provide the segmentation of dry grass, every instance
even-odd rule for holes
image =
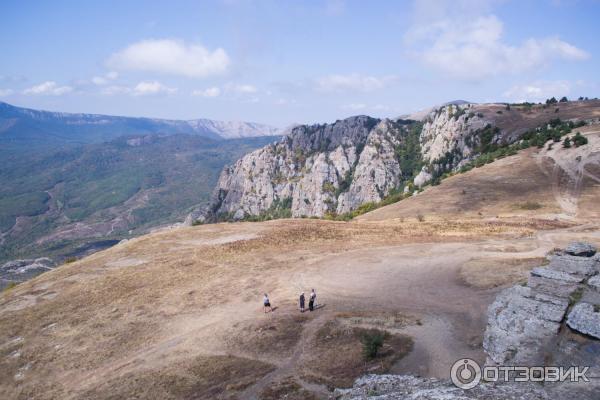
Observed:
[[[174,365],[167,369],[153,370],[126,374],[110,380],[94,388],[83,393],[77,397],[83,399],[114,400],[138,398],[139,399],[235,399],[238,393],[249,386],[268,373],[273,370],[273,366],[254,360],[228,356],[215,356],[213,357],[199,357],[189,362]]]
[[[292,378],[289,378],[273,384],[266,388],[260,395],[260,400],[279,400],[283,399],[290,400],[317,400],[318,397],[306,390]]]
[[[314,344],[315,350],[315,355],[307,360],[304,365],[304,380],[326,385],[331,388],[338,387],[350,387],[356,378],[366,373],[386,373],[392,365],[411,351],[412,347],[412,339],[405,335],[388,335],[376,358],[370,361],[365,361],[362,351],[362,344],[361,339],[365,333],[375,330],[345,326],[338,321],[333,320],[326,323],[317,333]]]
[[[547,262],[545,258],[535,257],[537,258],[505,259],[476,259],[469,261],[462,266],[460,270],[460,276],[465,283],[473,287],[485,289],[513,285],[527,280],[530,270]]]

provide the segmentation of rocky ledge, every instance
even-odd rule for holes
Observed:
[[[557,252],[549,257],[549,264],[533,269],[526,286],[515,286],[502,291],[488,310],[488,322],[483,345],[488,357],[488,363],[508,365],[522,364],[529,365],[542,365],[549,359],[555,358],[557,349],[571,347],[573,339],[562,330],[565,325],[569,329],[596,339],[600,339],[600,293],[596,284],[600,270],[600,256],[592,245],[581,243],[573,243],[564,250]],[[585,340],[579,340],[579,351],[585,351]]]

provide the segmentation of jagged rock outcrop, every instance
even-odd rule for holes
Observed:
[[[356,116],[330,124],[306,126],[298,126],[292,129],[289,135],[277,143],[250,153],[222,172],[211,202],[211,214],[232,216],[236,214],[257,215],[284,204],[290,208],[292,217],[309,216],[322,216],[329,212],[345,213],[366,202],[379,201],[399,184],[402,174],[395,149],[401,144],[408,130],[406,121],[379,120],[365,116]]]
[[[18,283],[23,282],[51,269],[57,265],[50,258],[42,257],[44,258],[15,260],[4,263],[0,268],[0,291],[11,283]]]
[[[577,352],[567,340],[557,336],[568,315],[566,325],[570,328],[585,334],[600,338],[600,329],[593,325],[600,326],[600,297],[593,283],[600,269],[600,258],[596,255],[593,246],[580,243],[573,243],[564,251],[551,256],[549,265],[532,269],[527,286],[515,286],[502,291],[488,309],[488,325],[485,333],[483,345],[488,357],[488,363],[508,365],[541,365],[561,346],[569,348],[572,354]],[[597,354],[597,366],[600,366],[600,354]]]
[[[493,122],[487,119],[480,113],[474,111],[472,104],[454,105],[450,104],[433,111],[426,117],[420,137],[422,155],[424,160],[432,163],[443,158],[448,152],[457,154],[460,159],[468,158],[473,152],[474,148],[478,142],[477,132]]]

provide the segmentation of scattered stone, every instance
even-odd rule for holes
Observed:
[[[569,313],[567,321],[567,325],[571,328],[577,331],[594,337],[600,340],[600,308],[591,304],[582,302],[575,305]]]
[[[593,257],[597,250],[596,247],[591,244],[582,242],[574,242],[569,244],[565,250],[566,253],[571,255],[583,257]]]
[[[365,399],[392,400],[466,400],[470,399],[493,400],[520,399],[535,400],[550,399],[541,387],[526,383],[512,384],[480,384],[469,390],[464,390],[456,387],[450,381],[431,378],[422,378],[404,375],[366,375],[356,380],[353,387],[349,389],[336,389],[332,397],[339,400],[361,400]]]

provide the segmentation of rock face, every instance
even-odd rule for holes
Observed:
[[[309,216],[322,216],[328,212],[345,213],[366,202],[379,201],[399,184],[402,174],[395,150],[403,142],[408,130],[406,121],[377,120],[366,116],[357,116],[330,124],[306,126],[298,126],[292,129],[289,135],[277,143],[250,153],[222,172],[211,202],[211,215],[236,215],[255,215],[283,205],[290,208],[292,217]]]
[[[49,258],[38,258],[36,259],[29,259],[15,260],[7,262],[0,267],[0,291],[12,283],[19,283],[25,281],[34,277],[55,267],[55,263]]]
[[[523,383],[517,385],[499,384],[481,384],[470,390],[462,390],[453,385],[450,381],[415,377],[411,376],[385,375],[367,375],[356,380],[352,389],[336,389],[332,398],[343,400],[360,400],[364,399],[395,400],[465,400],[469,399],[492,400],[521,399],[534,400],[551,399],[541,388]]]
[[[600,322],[600,314],[594,312],[594,305],[586,302],[600,303],[600,299],[593,285],[593,278],[600,270],[600,263],[598,257],[588,257],[596,252],[590,250],[593,246],[575,242],[569,246],[565,252],[553,255],[548,265],[532,269],[527,286],[515,286],[502,291],[488,309],[488,325],[485,333],[483,346],[488,356],[488,363],[507,365],[542,365],[555,348],[559,340],[558,333],[568,313],[567,324],[570,328],[589,335],[600,334],[600,329],[591,326]],[[581,301],[570,310],[569,305]],[[571,254],[579,254],[583,256],[575,256]]]
[[[477,136],[478,131],[484,128],[489,124],[493,124],[493,122],[484,118],[482,114],[475,112],[471,104],[455,105],[450,104],[433,111],[426,117],[420,137],[423,159],[427,162],[434,162],[444,157],[447,152],[455,152],[460,159],[468,158],[472,153],[479,140]]]
[[[380,120],[364,116],[356,116],[330,124],[296,126],[279,142],[250,153],[222,171],[207,214],[210,219],[232,219],[235,214],[249,216],[258,215],[283,206],[289,208],[292,217],[311,216],[324,216],[327,212],[342,213],[354,210],[363,203],[380,201],[409,177],[419,171],[402,171],[402,161],[398,152],[410,140],[407,136],[415,134],[410,125],[419,126],[411,151],[417,153],[416,159],[422,158],[425,165],[413,181],[418,188],[432,180],[435,172],[446,171],[456,167],[461,160],[472,156],[480,141],[478,135],[490,122],[479,113],[472,112],[470,104],[458,105],[448,105],[430,113],[423,124],[407,120]],[[411,166],[420,169],[420,164]]]

